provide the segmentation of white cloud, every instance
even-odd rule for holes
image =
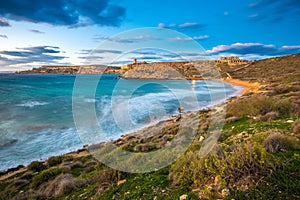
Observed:
[[[194,41],[200,40],[204,40],[210,38],[210,36],[208,35],[204,35],[202,36],[186,37],[187,38],[179,37],[173,38],[169,38],[168,41],[175,42],[185,42],[192,41],[196,40]]]
[[[184,22],[186,23],[178,24],[170,24],[168,25],[164,23],[160,23],[158,24],[158,28],[165,28],[176,29],[180,30],[187,29],[201,29],[205,26],[202,24],[200,24],[196,22]]]
[[[279,47],[279,48],[272,44],[251,43],[233,43],[235,44],[227,45],[219,45],[215,47],[214,46],[211,50],[207,50],[206,53],[211,55],[215,55],[224,53],[228,54],[247,55],[269,56],[277,56],[289,54],[298,53],[300,52],[300,45],[298,46],[285,46]]]

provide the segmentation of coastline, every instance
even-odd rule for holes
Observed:
[[[163,199],[168,198],[173,199],[184,198],[198,199],[215,197],[219,199],[260,198],[282,198],[297,199],[300,194],[297,187],[300,183],[297,177],[299,173],[300,132],[299,105],[299,72],[295,66],[300,66],[300,54],[257,61],[249,67],[237,70],[224,67],[222,72],[225,78],[228,74],[234,79],[214,79],[222,85],[231,84],[235,92],[223,101],[202,109],[184,112],[181,116],[175,116],[166,120],[157,120],[152,127],[144,128],[137,132],[132,131],[112,140],[93,146],[84,146],[69,153],[65,153],[32,163],[26,167],[20,166],[4,171],[0,171],[1,196],[19,199],[31,198],[88,199],[120,199],[124,197],[134,199],[146,198],[153,199]],[[114,161],[113,156],[119,153],[118,149],[137,153],[133,158],[120,163],[123,167],[132,169],[134,163],[138,170],[145,160],[142,154],[160,149],[169,144],[178,132],[180,117],[187,119],[186,127],[201,124],[197,129],[197,133],[185,154],[170,165],[144,174],[129,173],[125,170],[119,170],[103,165],[107,161]],[[199,152],[211,134],[207,131],[210,124],[209,118],[212,113],[222,112],[219,105],[226,105],[226,112],[225,123],[217,143],[207,157],[199,158]],[[99,162],[92,153],[104,153],[104,162]],[[160,158],[149,163],[160,163],[169,157],[162,153]],[[116,150],[110,149],[111,144],[119,146]],[[154,129],[163,128],[162,130],[151,135]],[[283,147],[278,149],[278,142],[283,142]],[[124,156],[117,160],[124,161],[128,157]],[[186,138],[187,134],[181,135]]]
[[[56,155],[59,156],[70,156],[74,158],[82,157],[84,156],[91,155],[90,151],[89,153],[89,148],[93,146],[97,146],[103,144],[107,142],[117,142],[121,140],[126,140],[126,138],[132,135],[141,134],[154,126],[161,126],[165,127],[167,126],[174,125],[179,119],[179,114],[173,116],[169,118],[163,119],[159,121],[154,124],[146,126],[140,129],[123,135],[118,138],[111,141],[108,141],[99,143],[92,145],[85,145],[81,148],[75,151],[73,151],[60,155]],[[243,89],[239,94],[235,96],[233,96],[238,98],[244,95],[249,92],[257,92],[260,85],[259,83],[251,83],[247,81],[243,81],[238,79],[220,79],[215,81],[221,81],[222,82],[241,87],[243,87]],[[19,166],[14,168],[10,168],[0,171],[4,174],[0,174],[0,180],[4,180],[27,169],[27,166],[21,167]],[[193,111],[189,111],[188,113],[193,113],[202,112],[208,109],[210,109],[219,105],[225,103],[225,104],[232,101],[232,100],[233,99],[229,98],[224,101],[225,102],[218,103],[208,108],[205,108]],[[49,158],[45,159],[47,160],[40,161],[46,163]]]
[[[253,83],[253,82],[246,81],[238,79],[228,78],[224,79],[224,77],[221,81],[229,84],[239,86],[244,88],[240,94],[237,97],[242,96],[250,92],[255,93],[257,93],[259,89],[262,85],[260,83],[256,82]]]

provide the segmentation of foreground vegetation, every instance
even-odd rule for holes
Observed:
[[[44,162],[33,162],[25,169],[0,181],[0,199],[180,199],[300,199],[300,121],[299,117],[300,109],[300,73],[298,69],[300,62],[299,55],[261,61],[253,64],[254,72],[245,73],[241,71],[236,72],[225,65],[223,70],[230,71],[233,78],[243,78],[249,80],[254,73],[257,78],[263,85],[257,94],[249,93],[240,98],[234,98],[228,102],[226,121],[224,125],[218,142],[207,156],[200,158],[199,153],[206,134],[210,110],[192,113],[188,115],[191,121],[199,121],[200,125],[193,142],[185,153],[170,166],[164,168],[154,172],[142,174],[132,174],[119,171],[109,168],[97,161],[92,155],[78,156],[65,155],[51,158]],[[172,123],[164,128],[159,134],[150,137],[146,140],[131,138],[116,141],[123,149],[136,152],[154,151],[162,147],[176,135],[178,128],[178,123]],[[283,69],[287,71],[277,76],[272,74]],[[270,66],[274,67],[267,77],[266,71]],[[264,72],[259,74],[259,69]]]

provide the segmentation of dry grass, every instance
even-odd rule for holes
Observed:
[[[279,113],[277,112],[271,111],[273,112],[269,112],[262,116],[259,116],[258,119],[259,121],[263,121],[267,122],[265,121],[270,122],[272,120],[274,120],[279,117]]]
[[[298,134],[300,134],[300,119],[299,119],[295,121],[292,126],[292,132]]]
[[[80,187],[85,183],[83,182],[85,181],[74,178],[71,174],[62,174],[58,176],[53,180],[51,181],[50,182],[39,189],[39,193],[41,196],[52,197],[58,196],[70,193]]]
[[[275,153],[279,151],[283,151],[294,150],[299,149],[299,141],[297,141],[297,138],[290,136],[285,135],[281,133],[276,132],[272,133],[264,140],[263,145],[266,149],[267,151],[271,153]]]

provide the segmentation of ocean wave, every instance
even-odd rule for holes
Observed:
[[[96,101],[96,99],[93,99],[88,98],[84,99],[84,102],[89,103],[95,103]]]
[[[49,104],[48,102],[44,102],[32,101],[27,101],[27,102],[19,104],[18,104],[15,106],[22,107],[27,107],[32,108],[36,106],[41,106]]]

